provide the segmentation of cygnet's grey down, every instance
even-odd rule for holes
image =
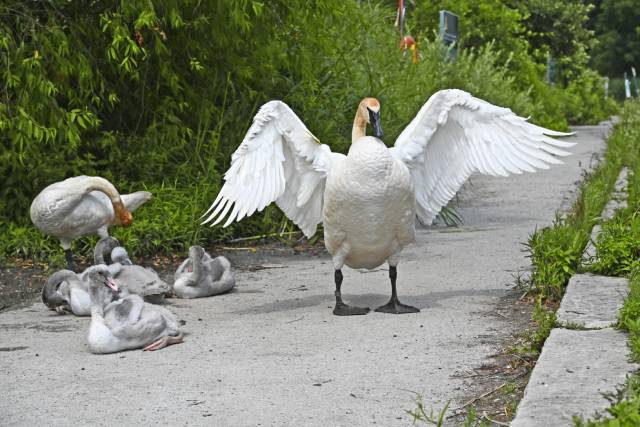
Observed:
[[[130,259],[124,247],[120,246],[119,242],[114,237],[103,237],[96,245],[94,252],[94,263],[97,265],[106,264],[104,253],[110,253],[111,263],[108,267],[111,274],[119,286],[132,294],[136,294],[142,296],[147,302],[156,303],[160,303],[164,300],[164,295],[171,292],[171,286],[160,278],[158,274],[151,268],[134,265]]]
[[[172,344],[182,342],[183,336],[180,330],[178,321],[170,311],[163,307],[147,303],[138,295],[133,294],[120,299],[118,286],[111,275],[107,266],[99,266],[88,273],[89,291],[91,302],[91,322],[87,339],[90,352],[98,354],[111,353],[127,350],[141,348],[146,351],[157,350]]]
[[[216,295],[227,292],[233,288],[235,284],[235,277],[228,259],[222,256],[217,257],[212,259],[201,246],[191,246],[189,250],[189,257],[179,266],[174,275],[175,281],[173,289],[176,296],[180,298],[196,298]]]
[[[82,280],[79,275],[69,270],[59,270],[50,276],[43,287],[42,292],[42,301],[48,308],[62,314],[70,312],[78,316],[89,316],[91,313],[91,303],[88,290],[88,283]]]
[[[69,270],[59,270],[50,276],[43,287],[41,295],[43,303],[50,309],[55,311],[59,314],[66,314],[70,312],[77,316],[90,316],[91,312],[91,305],[89,293],[88,278],[88,273],[98,267],[96,266],[90,266],[80,274],[74,272]],[[120,296],[122,297],[130,295],[128,289],[121,289]]]

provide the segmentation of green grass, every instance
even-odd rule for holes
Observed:
[[[602,230],[596,242],[596,248],[597,254],[593,262],[590,266],[590,270],[598,274],[614,276],[623,276],[628,275],[640,267],[640,217],[638,212],[628,208],[623,210],[618,211],[614,217],[602,225]]]
[[[534,268],[531,280],[531,291],[545,299],[560,300],[570,277],[581,268],[582,255],[589,238],[592,227],[597,223],[613,189],[616,180],[623,166],[635,162],[637,149],[635,145],[640,138],[640,102],[632,102],[626,104],[621,116],[621,121],[610,136],[603,161],[592,173],[586,174],[580,188],[579,196],[570,212],[563,216],[558,215],[552,226],[537,230],[531,235],[526,245],[530,254]]]
[[[628,207],[620,210],[608,221],[602,224],[602,231],[596,243],[596,255],[590,267],[591,271],[602,274],[629,277],[630,291],[619,314],[617,327],[628,332],[632,361],[640,363],[640,263],[638,259],[640,255],[640,164],[637,145],[640,140],[640,110],[637,102],[627,107],[636,114],[616,133],[634,144],[629,151],[625,161],[630,170],[628,184]],[[609,397],[612,404],[605,414],[601,414],[590,420],[575,419],[575,425],[582,427],[603,427],[636,426],[640,425],[640,373],[637,372],[627,378],[626,384]]]

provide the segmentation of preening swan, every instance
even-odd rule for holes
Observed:
[[[175,280],[173,287],[175,295],[180,298],[196,298],[216,295],[227,292],[233,288],[235,284],[235,277],[228,259],[222,256],[211,258],[201,246],[191,246],[189,250],[189,258],[182,262],[176,271],[174,276]]]
[[[50,185],[40,192],[32,202],[30,210],[31,220],[36,227],[46,234],[57,237],[60,241],[65,253],[69,269],[73,269],[73,258],[71,250],[71,243],[75,238],[94,233],[102,237],[108,236],[108,227],[115,224],[129,226],[132,221],[131,213],[151,197],[151,192],[141,191],[125,195],[120,195],[114,186],[104,178],[88,176],[77,176]]]
[[[115,281],[122,289],[126,290],[131,294],[135,294],[143,297],[147,302],[154,303],[161,303],[165,295],[171,292],[171,286],[160,278],[156,271],[150,268],[138,265],[134,265],[130,259],[124,247],[120,246],[118,240],[109,236],[100,239],[94,249],[94,264],[98,265],[105,264],[104,253],[110,253],[111,263],[108,268]]]
[[[89,350],[93,353],[112,353],[130,349],[141,348],[145,350],[157,350],[171,344],[182,342],[182,336],[178,322],[173,314],[163,307],[145,303],[139,295],[130,295],[124,298],[118,298],[119,289],[106,266],[102,265],[88,272],[89,289],[92,306],[91,311],[91,322],[88,337]]]
[[[75,273],[69,270],[60,270],[51,275],[47,280],[42,290],[42,301],[48,308],[62,314],[70,311],[77,316],[89,316],[91,313],[91,304],[88,287],[88,283],[84,281]]]
[[[289,107],[281,101],[271,101],[261,107],[243,141],[234,154],[221,191],[205,215],[209,215],[204,222],[216,225],[226,217],[225,226],[261,210],[273,201],[309,238],[314,234],[318,223],[323,222],[325,245],[333,261],[335,272],[335,315],[366,314],[370,308],[350,307],[341,298],[342,267],[373,269],[387,261],[392,290],[390,302],[375,310],[390,313],[406,313],[420,311],[398,301],[396,288],[397,266],[401,249],[414,240],[415,218],[428,225],[473,173],[504,176],[548,168],[550,164],[562,163],[557,157],[571,154],[561,149],[575,145],[548,137],[570,135],[533,125],[506,108],[497,107],[460,90],[438,91],[428,100],[390,149],[381,141],[380,104],[376,99],[366,98],[359,104],[353,124],[351,145],[347,155],[332,153],[327,145],[321,144]],[[367,123],[373,127],[375,137],[365,135]]]
[[[54,310],[60,314],[64,314],[70,312],[77,316],[90,316],[91,312],[91,304],[89,292],[88,276],[90,272],[103,266],[91,266],[79,274],[69,270],[60,270],[51,275],[47,280],[42,290],[42,301],[49,309]],[[119,297],[128,296],[130,293],[126,287],[120,288]]]

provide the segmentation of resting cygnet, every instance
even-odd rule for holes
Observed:
[[[89,316],[91,313],[91,303],[88,290],[88,283],[84,281],[75,272],[68,270],[60,270],[51,275],[47,280],[42,290],[42,301],[48,308],[62,314],[71,312],[77,316]]]
[[[184,261],[178,268],[175,273],[174,294],[180,298],[196,298],[220,294],[231,290],[235,284],[235,279],[230,263],[227,258],[220,256],[213,259],[199,246],[191,246],[189,250],[189,258]]]
[[[94,251],[94,262],[96,265],[105,264],[104,253],[110,251],[111,261],[113,263],[108,266],[110,272],[119,286],[132,294],[136,294],[142,296],[147,302],[154,303],[162,303],[165,294],[171,292],[171,286],[162,280],[156,272],[152,269],[133,264],[128,255],[124,247],[120,246],[119,242],[114,237],[106,237],[99,240]]]
[[[146,351],[157,350],[172,344],[182,342],[183,336],[179,328],[178,322],[173,314],[165,308],[147,303],[138,295],[133,294],[123,298],[119,298],[119,288],[106,266],[99,266],[88,273],[89,291],[91,302],[91,322],[88,337],[88,344],[90,352],[98,354],[111,353],[132,349],[141,348]]]

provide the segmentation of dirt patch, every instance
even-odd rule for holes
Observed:
[[[523,291],[514,289],[501,299],[494,312],[495,315],[507,320],[512,326],[511,331],[517,331],[502,337],[497,337],[501,348],[497,353],[490,355],[485,363],[469,371],[456,373],[452,376],[464,379],[466,395],[461,399],[463,403],[449,408],[448,420],[458,425],[463,423],[471,412],[475,412],[475,419],[500,425],[508,425],[509,421],[514,417],[517,405],[522,398],[531,372],[537,359],[538,354],[524,354],[513,350],[523,343],[525,332],[534,327],[531,318],[533,304],[528,300],[523,298]]]
[[[45,267],[41,265],[34,265],[32,261],[28,260],[15,260],[9,264],[0,264],[0,311],[22,306],[35,300],[40,294],[43,285],[46,279]]]

